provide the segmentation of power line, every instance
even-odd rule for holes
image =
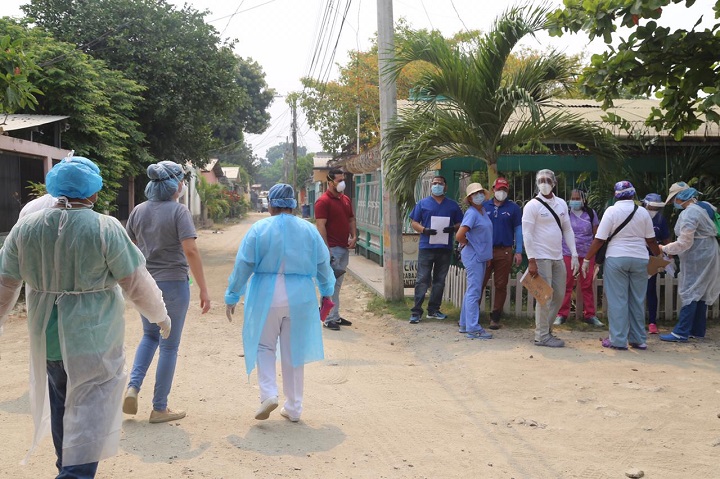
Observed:
[[[220,38],[223,35],[230,23],[235,15],[237,15],[245,0],[241,0],[238,6],[235,11],[230,17],[227,22],[224,28],[220,34]]]
[[[216,18],[211,20],[207,20],[206,23],[212,23],[230,17],[232,17],[238,14],[247,12],[268,4],[269,4],[274,2],[278,0],[270,0],[252,7],[250,7],[244,10],[238,11],[232,14]]]
[[[459,14],[458,10],[457,9],[454,4],[454,0],[450,0],[452,6],[458,18],[466,31],[469,31],[467,27]]]
[[[424,4],[424,2],[425,1],[421,0],[421,4],[424,11],[429,22],[431,26],[432,30],[435,30],[430,17]]]

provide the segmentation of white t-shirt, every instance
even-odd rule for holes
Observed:
[[[631,221],[618,233],[610,241],[607,248],[606,257],[627,257],[645,259],[649,258],[646,239],[655,238],[655,234],[651,217],[645,208],[638,207]],[[632,200],[620,200],[606,210],[601,220],[595,238],[605,240],[625,221],[632,211],[635,205]]]
[[[555,212],[560,219],[562,231],[551,212],[541,203],[533,198],[523,207],[522,226],[525,247],[528,258],[562,260],[563,256],[562,245],[563,235],[567,236],[566,241],[570,244],[575,245],[567,204],[565,201],[554,195],[551,199],[541,197]]]

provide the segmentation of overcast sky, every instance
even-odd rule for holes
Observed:
[[[343,9],[332,24],[332,44],[338,43],[334,63],[346,64],[348,50],[368,48],[377,28],[376,0],[352,0],[339,40],[338,35],[346,0],[206,0],[170,0],[170,3],[179,7],[186,3],[201,11],[208,10],[206,18],[225,38],[237,38],[236,53],[244,57],[251,57],[261,65],[266,75],[266,82],[281,95],[303,89],[299,79],[309,74],[312,57],[318,46],[318,31],[328,3]],[[483,1],[475,0],[393,0],[394,18],[404,17],[413,28],[437,29],[447,36],[465,29],[487,30],[498,15],[517,2],[506,0]],[[272,124],[264,134],[247,136],[258,156],[263,156],[268,148],[284,140],[290,133],[291,113],[283,97],[277,97],[271,108]],[[589,44],[585,35],[566,35],[558,39],[541,34],[536,40],[530,39],[523,44],[537,49],[558,48],[570,54],[582,52],[599,53],[604,49],[604,44],[597,40]],[[698,0],[691,9],[674,5],[668,7],[663,14],[663,23],[678,28],[690,29],[701,14],[706,17],[704,24],[709,24],[713,18],[712,6],[715,0]],[[301,116],[298,141],[312,152],[321,150],[318,138]],[[0,5],[0,16],[21,16],[20,6],[28,0],[1,0]],[[337,69],[332,63],[329,79],[337,78]],[[561,0],[549,0],[548,4],[558,6],[562,4]],[[323,72],[329,64],[329,58],[325,58]],[[317,68],[312,72],[316,79],[319,75]]]

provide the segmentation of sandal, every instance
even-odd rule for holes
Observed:
[[[609,338],[602,339],[602,337],[600,340],[603,347],[616,350],[628,350],[628,348],[626,347],[620,347],[612,345],[609,339]]]

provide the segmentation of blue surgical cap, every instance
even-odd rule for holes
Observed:
[[[162,161],[155,164],[151,164],[147,169],[147,174],[151,181],[148,184],[145,189],[145,194],[149,201],[169,201],[177,191],[179,183],[184,179],[184,173],[180,165],[171,161]]]
[[[293,209],[297,207],[297,202],[294,196],[294,192],[293,187],[287,184],[279,183],[270,188],[268,195],[269,205],[275,208],[289,208]]]
[[[699,196],[699,192],[694,188],[691,187],[681,191],[677,193],[676,198],[684,202],[691,199],[691,198]]]
[[[66,157],[53,167],[48,173],[46,177],[46,189],[49,194],[57,198],[63,196],[68,198],[83,199],[88,198],[102,189],[103,181],[98,166],[90,160],[85,157]]]

